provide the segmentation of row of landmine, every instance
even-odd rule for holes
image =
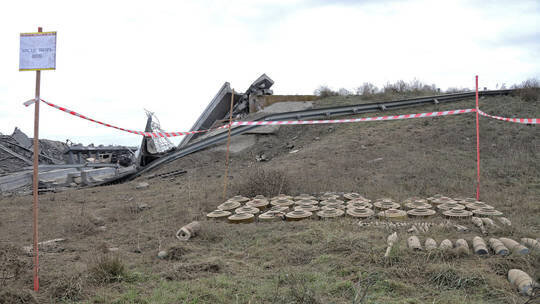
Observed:
[[[332,193],[325,193],[317,197],[305,193],[294,197],[282,194],[269,199],[259,194],[252,199],[241,196],[234,196],[218,206],[217,209],[207,214],[209,219],[227,219],[232,223],[248,223],[256,220],[267,221],[279,220],[296,221],[311,218],[328,219],[335,218],[345,215],[356,218],[372,218],[377,210],[377,217],[388,219],[403,219],[409,217],[430,217],[436,215],[438,209],[446,218],[470,218],[474,215],[478,217],[501,217],[503,214],[492,206],[471,198],[451,198],[440,195],[435,195],[426,199],[414,197],[406,200],[401,204],[387,198],[378,199],[373,202],[357,193],[336,194]],[[408,210],[401,210],[402,206]]]

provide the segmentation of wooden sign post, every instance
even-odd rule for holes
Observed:
[[[39,259],[38,236],[38,217],[39,203],[38,196],[39,176],[38,172],[39,164],[39,110],[40,92],[41,70],[54,70],[56,61],[56,32],[50,32],[44,33],[40,26],[37,33],[21,33],[20,44],[19,71],[36,71],[35,103],[34,124],[33,151],[33,241],[34,263],[34,270],[33,274],[34,280],[34,291],[39,291]]]

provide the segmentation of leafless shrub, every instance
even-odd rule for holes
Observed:
[[[234,185],[234,191],[235,193],[249,197],[253,197],[257,195],[263,195],[267,197],[271,197],[283,193],[287,193],[290,189],[290,183],[288,175],[283,170],[277,170],[258,168],[250,174],[240,183]]]
[[[69,220],[69,222],[64,225],[64,230],[67,234],[71,234],[92,235],[98,232],[95,225],[92,221],[87,215],[83,216],[77,216]]]
[[[446,91],[446,93],[450,94],[457,93],[461,93],[468,92],[471,90],[468,88],[463,88],[453,87],[449,87]]]
[[[104,254],[97,257],[93,262],[93,264],[89,270],[91,279],[97,284],[101,284],[124,281],[128,278],[128,273],[124,264],[119,255],[115,254]]]
[[[367,97],[371,96],[378,93],[379,92],[379,88],[373,84],[369,82],[364,82],[361,86],[356,89],[356,93],[357,95],[361,95]]]
[[[322,85],[314,91],[314,94],[322,98],[333,96],[337,96],[339,95],[338,92],[334,91],[328,87],[329,86]]]
[[[340,88],[338,91],[338,95],[341,96],[345,96],[352,95],[352,94],[348,89],[344,88]]]
[[[524,81],[521,84],[512,86],[513,89],[517,89],[517,96],[518,96],[525,101],[536,101],[540,100],[540,83],[538,79],[531,78]]]
[[[422,83],[419,79],[414,79],[408,83],[403,80],[399,80],[393,83],[388,82],[383,88],[383,92],[386,93],[399,94],[403,94],[407,93],[413,95],[418,95],[430,93],[434,94],[439,93],[439,90],[434,83],[430,85]]]
[[[68,276],[65,275],[59,278],[54,281],[54,285],[50,289],[50,293],[52,297],[58,301],[78,301],[82,299],[83,294],[84,278],[82,274],[77,274]]]
[[[5,286],[8,280],[16,280],[24,273],[28,266],[28,262],[22,258],[24,255],[21,249],[15,246],[11,245],[0,245],[0,286]]]

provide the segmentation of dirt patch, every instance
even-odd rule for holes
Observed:
[[[167,251],[167,260],[176,261],[180,261],[185,259],[185,255],[192,251],[187,248],[183,247],[179,245],[171,247]]]
[[[193,279],[193,278],[210,276],[210,275],[222,272],[223,266],[221,262],[217,260],[213,261],[198,263],[179,263],[174,265],[172,270],[165,273],[164,276],[167,280],[184,280]]]

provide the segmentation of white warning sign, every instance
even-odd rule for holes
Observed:
[[[20,33],[20,44],[19,71],[54,70],[56,67],[56,32],[40,32],[36,33]]]

